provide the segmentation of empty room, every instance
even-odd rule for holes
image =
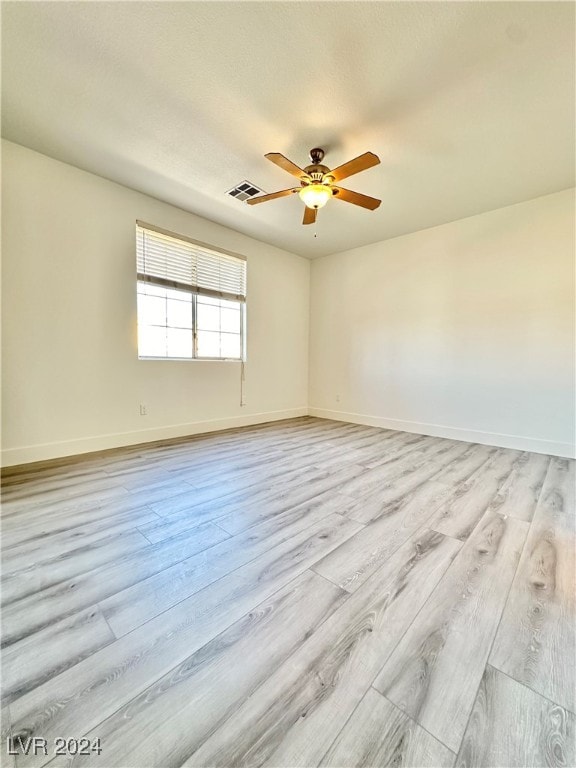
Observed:
[[[576,768],[575,644],[575,2],[117,1],[6,0],[0,3],[2,74],[2,302],[1,725],[0,766],[17,768]]]

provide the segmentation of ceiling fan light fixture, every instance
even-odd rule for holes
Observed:
[[[303,187],[298,193],[301,199],[307,207],[316,210],[325,206],[328,201],[332,196],[332,190],[327,186],[323,184],[311,184]]]

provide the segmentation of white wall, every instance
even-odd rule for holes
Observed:
[[[148,197],[9,142],[2,142],[3,182],[2,218],[3,272],[3,462],[8,465],[218,428],[306,414],[308,369],[309,261],[305,260]],[[239,407],[240,363],[193,361],[138,361],[136,338],[135,227],[136,218],[245,255],[248,260],[248,360],[246,364],[246,408]],[[139,403],[146,403],[148,416],[139,416]]]
[[[311,275],[310,412],[315,415],[473,441],[563,455],[574,455],[574,189],[314,261]]]
[[[13,464],[307,413],[400,429],[564,455],[574,454],[574,191],[568,191],[314,261],[309,295],[310,262],[301,258],[9,142],[3,142],[2,246],[3,309],[3,463]],[[248,257],[248,361],[246,367],[246,408],[239,407],[239,363],[137,360],[134,231],[137,218],[240,253]],[[308,383],[308,311],[310,315],[310,379]],[[148,416],[139,416],[139,403],[147,404]],[[274,296],[268,292],[272,284],[282,286]]]

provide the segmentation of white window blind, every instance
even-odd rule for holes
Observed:
[[[243,257],[224,251],[216,250],[187,238],[152,226],[141,222],[137,222],[137,264],[138,280],[162,286],[228,300],[244,302],[246,298],[246,261]]]

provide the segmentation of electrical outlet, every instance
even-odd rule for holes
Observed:
[[[335,399],[338,404],[340,401],[340,396],[341,395],[337,394]]]
[[[140,404],[139,411],[141,416],[146,416],[147,414],[146,404]]]

